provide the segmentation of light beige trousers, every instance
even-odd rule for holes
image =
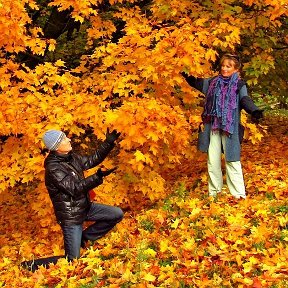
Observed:
[[[223,150],[225,155],[225,146],[226,148],[225,141],[227,136],[221,134],[217,132],[211,132],[210,137],[210,142],[208,152],[208,187],[209,195],[214,197],[222,190],[223,186],[223,178],[221,166],[222,146],[223,144]],[[226,180],[228,188],[231,194],[237,199],[242,198],[246,198],[245,188],[243,175],[240,161],[228,162],[225,159],[226,176]]]

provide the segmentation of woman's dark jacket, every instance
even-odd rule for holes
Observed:
[[[259,109],[248,95],[247,87],[245,82],[241,78],[238,82],[237,92],[237,102],[236,115],[234,125],[234,133],[226,138],[226,153],[225,155],[226,161],[240,161],[240,155],[241,149],[240,145],[243,137],[244,131],[244,127],[241,125],[240,116],[241,109],[244,109],[247,113],[251,114]],[[207,94],[210,83],[213,78],[209,78],[205,79],[201,78],[196,78],[192,76],[182,73],[185,79],[190,86],[195,88],[201,92],[205,95]],[[204,130],[199,132],[198,143],[198,149],[203,152],[208,152],[210,140],[211,124],[207,122],[204,126]]]
[[[44,164],[45,170],[45,184],[52,202],[57,220],[60,225],[82,224],[85,219],[90,206],[89,190],[90,190],[103,183],[102,177],[99,177],[96,173],[86,178],[84,178],[83,170],[84,171],[94,167],[102,162],[115,145],[105,141],[102,143],[94,154],[89,156],[84,156],[71,152],[67,154],[60,154],[55,151],[51,151],[45,160]]]

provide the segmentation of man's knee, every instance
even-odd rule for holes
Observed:
[[[121,208],[117,207],[115,207],[114,212],[114,218],[116,223],[120,222],[123,218],[124,217],[124,213]]]

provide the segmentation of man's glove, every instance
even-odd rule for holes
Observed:
[[[260,119],[263,118],[263,110],[256,110],[252,112],[251,117],[251,121],[254,123],[258,124]]]
[[[121,134],[120,132],[116,132],[118,131],[114,129],[110,134],[109,129],[110,128],[107,128],[106,135],[106,140],[109,144],[113,144],[115,140],[116,141],[118,139]]]
[[[97,171],[96,174],[99,178],[102,178],[109,175],[114,172],[117,168],[118,167],[114,167],[114,168],[103,171],[100,167]]]

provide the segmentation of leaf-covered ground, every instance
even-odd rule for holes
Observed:
[[[242,163],[248,196],[246,200],[234,201],[226,190],[216,199],[207,198],[206,157],[200,153],[193,163],[185,163],[170,173],[170,183],[171,195],[153,206],[126,213],[124,220],[106,237],[82,250],[82,257],[73,263],[69,263],[64,259],[48,269],[41,268],[34,273],[26,271],[19,266],[21,261],[38,257],[63,254],[61,231],[55,221],[51,207],[44,207],[49,201],[46,195],[39,194],[33,187],[22,187],[0,194],[1,203],[0,220],[0,287],[123,287],[255,287],[288,287],[288,167],[288,152],[287,148],[288,132],[288,119],[276,115],[266,118],[265,123],[268,127],[267,133],[261,142],[253,145],[249,142],[243,143]]]

